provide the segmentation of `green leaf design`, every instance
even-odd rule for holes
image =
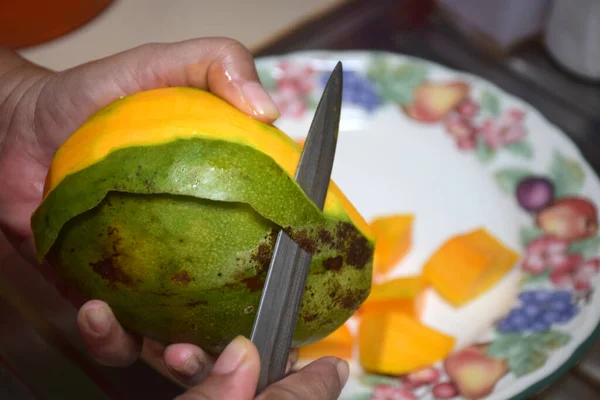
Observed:
[[[546,352],[541,349],[534,347],[529,347],[527,351],[515,355],[508,359],[509,370],[518,377],[526,375],[535,371],[543,366],[547,360],[548,357]]]
[[[413,100],[414,96],[414,88],[411,86],[404,85],[403,82],[391,82],[383,84],[379,89],[379,92],[382,98],[386,101],[402,105],[406,105],[410,104]]]
[[[550,270],[546,270],[541,273],[536,275],[530,274],[525,274],[521,281],[524,285],[525,284],[529,285],[542,282],[547,282],[549,278],[550,274]]]
[[[600,237],[596,236],[588,239],[576,242],[572,242],[570,246],[568,251],[571,253],[577,253],[582,255],[586,259],[592,258],[598,256],[600,253]]]
[[[556,194],[556,197],[561,197],[576,194],[580,192],[584,182],[585,177],[585,173],[579,163],[572,159],[567,158],[558,151],[554,151],[549,173],[554,182]]]
[[[477,146],[475,151],[477,157],[480,161],[485,163],[490,162],[495,158],[496,152],[495,150],[491,148],[486,144],[484,139],[480,138],[477,141]]]
[[[521,168],[505,168],[497,171],[494,175],[495,180],[503,191],[507,194],[513,196],[515,195],[516,189],[520,181],[525,178],[532,175],[531,171]]]
[[[481,110],[491,116],[496,117],[500,115],[500,102],[498,96],[492,93],[488,90],[484,90],[481,96],[480,103]]]
[[[379,385],[384,385],[399,386],[401,382],[396,378],[381,375],[367,374],[363,374],[358,377],[359,382],[365,386],[372,387]]]
[[[507,150],[516,156],[521,157],[527,159],[531,159],[533,156],[533,149],[530,143],[526,139],[518,142],[510,144],[504,147]]]
[[[569,334],[562,332],[553,330],[539,335],[539,338],[536,339],[536,342],[548,349],[555,350],[564,346],[569,343],[571,337]]]
[[[261,83],[266,90],[269,91],[275,90],[277,88],[277,84],[276,80],[273,76],[270,71],[271,70],[266,68],[262,68],[257,70],[257,72]]]
[[[350,394],[352,395],[342,397],[341,400],[369,400],[373,397],[371,392],[361,392],[363,393]]]
[[[410,104],[413,100],[413,96],[414,88],[423,82],[427,75],[427,69],[424,64],[416,63],[408,63],[397,66],[393,66],[386,60],[379,57],[374,57],[367,71],[367,76],[374,86],[380,97],[386,101],[397,104],[404,105]]]
[[[522,352],[526,351],[527,344],[522,335],[514,333],[509,334],[501,334],[497,336],[488,349],[488,355],[494,358],[503,359],[509,359]]]
[[[525,247],[532,241],[542,236],[543,236],[543,232],[541,230],[534,226],[523,226],[520,230],[520,240],[523,247]]]
[[[570,339],[570,335],[557,331],[549,331],[544,333],[527,335],[517,334],[505,334],[499,335],[490,346],[488,350],[488,355],[495,358],[507,359],[510,371],[518,377],[526,375],[538,369],[544,365],[548,358],[548,352],[562,347],[568,343]]]

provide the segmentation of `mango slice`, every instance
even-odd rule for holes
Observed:
[[[412,214],[397,214],[377,217],[371,221],[370,225],[376,239],[373,270],[375,275],[384,275],[390,272],[408,252],[412,244],[412,229],[414,217]]]
[[[402,311],[408,315],[415,317],[419,316],[421,311],[419,306],[423,303],[418,299],[426,288],[427,282],[420,276],[407,277],[397,278],[378,285],[374,285],[369,296],[359,309],[359,313],[363,313],[367,310],[393,310]]]
[[[365,370],[374,373],[390,375],[401,375],[420,368],[426,367],[443,359],[449,355],[455,343],[455,339],[428,327],[422,324],[413,317],[401,311],[391,310],[369,310],[362,315],[359,330],[359,357],[360,363]]]
[[[310,359],[315,359],[328,356],[334,356],[339,358],[348,360],[352,358],[352,353],[354,342],[353,337],[347,325],[345,323],[328,336],[313,344],[299,348],[299,358],[307,360]]]
[[[440,294],[445,299],[453,305],[458,307],[473,300],[490,289],[510,271],[519,258],[519,254],[502,243],[484,228],[478,229],[451,237],[434,253],[424,266],[423,275]]]

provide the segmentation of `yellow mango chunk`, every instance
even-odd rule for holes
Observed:
[[[373,269],[375,275],[384,275],[391,271],[409,251],[412,245],[412,229],[414,216],[410,214],[398,214],[377,217],[371,221],[370,225],[376,240]]]
[[[345,324],[326,337],[319,341],[310,345],[304,346],[299,349],[299,358],[305,360],[310,360],[328,356],[334,356],[339,358],[348,360],[352,358],[352,353],[354,342],[353,337],[347,325]]]
[[[359,328],[359,360],[362,367],[368,372],[389,375],[401,375],[433,364],[447,357],[453,349],[455,342],[454,338],[439,332],[424,325],[414,318],[400,311],[390,310],[369,310],[362,315]]]
[[[420,276],[415,276],[411,277],[405,277],[393,279],[382,284],[373,285],[369,296],[359,309],[360,314],[366,310],[376,309],[381,310],[395,310],[402,311],[407,314],[416,317],[420,314],[420,310],[417,309],[417,305],[421,303],[416,301],[423,292],[426,287],[426,281]]]
[[[510,271],[519,258],[519,254],[506,246],[484,228],[480,228],[463,234],[454,236],[445,242],[430,258],[424,266],[423,275],[440,294],[445,299],[454,306],[460,306],[476,298],[490,289]]]

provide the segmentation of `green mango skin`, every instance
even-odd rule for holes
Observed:
[[[187,139],[156,146],[117,150],[100,163],[67,177],[48,197],[32,219],[39,256],[45,257],[69,283],[86,297],[107,301],[122,325],[140,334],[166,344],[182,342],[196,344],[215,356],[236,336],[250,334],[277,234],[283,227],[292,238],[313,255],[311,266],[292,345],[298,347],[318,341],[342,325],[370,294],[373,246],[349,221],[326,216],[308,201],[295,183],[272,159],[249,147],[222,141]],[[215,178],[215,169],[223,174]],[[209,181],[205,171],[212,171]],[[173,184],[175,174],[180,180]]]

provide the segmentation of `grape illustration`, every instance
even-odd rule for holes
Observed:
[[[352,70],[347,70],[343,72],[343,101],[361,106],[369,112],[373,111],[381,104],[381,100],[370,81],[364,76]],[[321,83],[325,85],[330,75],[324,74],[321,78]]]
[[[553,291],[551,290],[530,290],[523,292],[519,295],[520,305],[510,311],[508,315],[501,319],[496,326],[497,330],[502,333],[522,333],[527,332],[538,333],[547,332],[554,324],[564,324],[568,322],[578,313],[579,309],[575,301],[571,292],[564,290]]]
[[[548,206],[554,199],[554,184],[549,180],[542,177],[527,177],[519,183],[516,191],[516,195],[519,205],[524,209],[531,212],[537,212]]]

